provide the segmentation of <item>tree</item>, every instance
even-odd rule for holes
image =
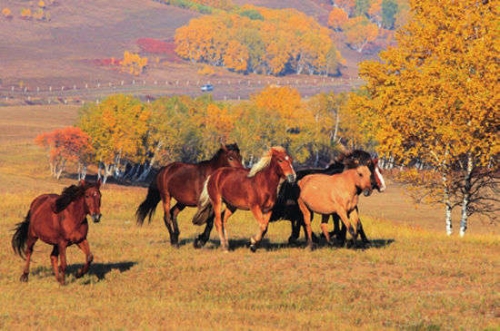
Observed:
[[[334,7],[330,13],[328,19],[328,26],[332,28],[333,30],[337,31],[341,31],[344,24],[347,23],[348,19],[348,15],[343,9],[338,7]]]
[[[139,54],[132,53],[127,51],[125,51],[123,60],[121,61],[121,65],[124,69],[126,71],[135,76],[139,76],[144,70],[148,63],[148,58],[144,57],[145,58],[141,58]]]
[[[51,132],[38,135],[35,139],[36,144],[47,149],[49,153],[49,159],[51,175],[58,179],[69,163],[77,163],[79,169],[85,168],[87,160],[92,152],[92,148],[90,142],[90,137],[78,127],[67,127],[62,129],[57,129]]]
[[[406,165],[415,161],[439,175],[441,202],[445,207],[446,230],[449,235],[452,231],[451,211],[456,205],[461,207],[460,235],[466,234],[468,216],[474,212],[470,202],[488,198],[485,187],[478,185],[486,169],[493,176],[498,176],[498,157],[500,150],[499,134],[500,100],[498,49],[496,29],[499,23],[497,8],[492,1],[468,0],[461,1],[447,0],[411,1],[412,20],[397,33],[398,46],[381,53],[381,62],[363,62],[360,67],[360,75],[368,82],[364,88],[368,94],[364,101],[366,113],[372,112],[380,128],[378,136],[380,143],[379,150],[384,156],[393,158],[398,162]],[[432,188],[426,185],[427,192]]]
[[[361,53],[366,45],[371,42],[375,40],[378,36],[379,30],[376,24],[370,22],[367,18],[362,16],[349,19],[344,25],[343,28],[346,38],[346,42],[349,46],[351,48]]]
[[[108,97],[102,103],[85,107],[81,111],[78,122],[78,126],[92,138],[92,145],[95,151],[96,158],[99,163],[99,176],[101,176],[101,170],[103,171],[104,182],[106,182],[108,177],[113,174],[119,177],[122,173],[128,163],[142,163],[147,157],[147,148],[145,144],[147,140],[148,127],[148,123],[151,113],[140,100],[129,96],[119,94]],[[104,169],[100,169],[102,164]]]

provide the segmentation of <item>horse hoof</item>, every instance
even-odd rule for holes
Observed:
[[[290,237],[288,240],[289,245],[294,246],[295,246],[295,247],[300,245],[299,241],[296,239],[298,238]]]
[[[28,282],[28,276],[27,274],[23,274],[22,276],[21,274],[20,281],[23,282]]]
[[[310,252],[311,251],[313,251],[317,249],[317,244],[313,243],[309,245]]]
[[[257,250],[257,246],[253,244],[251,246],[250,244],[250,249],[254,254]]]

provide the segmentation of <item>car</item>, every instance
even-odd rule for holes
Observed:
[[[201,86],[201,91],[204,92],[213,91],[213,85],[211,84],[206,84]]]

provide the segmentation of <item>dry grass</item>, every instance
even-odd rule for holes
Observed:
[[[249,212],[237,212],[230,221],[228,232],[233,251],[226,254],[218,250],[218,240],[215,232],[204,250],[194,250],[192,240],[202,229],[189,224],[193,209],[184,211],[180,216],[181,249],[170,248],[166,230],[158,213],[151,224],[138,228],[133,217],[135,209],[145,196],[146,188],[106,185],[103,189],[103,218],[101,224],[91,224],[89,239],[95,258],[89,274],[77,280],[73,275],[83,262],[83,254],[74,246],[68,250],[69,271],[68,286],[60,287],[52,275],[49,261],[50,247],[42,243],[36,244],[29,284],[19,283],[23,262],[10,248],[11,229],[25,215],[30,201],[39,193],[59,190],[73,182],[67,178],[57,182],[48,176],[43,152],[22,138],[18,144],[14,136],[9,144],[0,143],[2,158],[0,178],[0,290],[0,329],[101,329],[260,330],[280,329],[293,330],[315,329],[376,330],[496,330],[500,329],[499,242],[497,234],[472,234],[463,239],[445,236],[443,232],[430,231],[421,221],[417,227],[411,223],[363,215],[365,230],[374,241],[374,247],[365,250],[321,248],[313,252],[285,245],[289,234],[289,224],[284,222],[272,224],[263,248],[253,255],[246,246],[247,239],[258,229]],[[21,137],[32,135],[31,128],[34,124],[28,118],[17,134]],[[71,118],[61,117],[61,126],[70,124]],[[9,124],[1,116],[0,129]],[[55,116],[63,110],[51,109]]]

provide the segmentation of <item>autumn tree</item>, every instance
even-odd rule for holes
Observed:
[[[473,204],[488,197],[485,191],[488,187],[478,186],[479,180],[487,172],[493,176],[498,176],[498,159],[500,144],[498,132],[500,113],[500,96],[497,28],[499,24],[498,6],[491,1],[469,0],[460,1],[448,0],[410,1],[412,20],[397,33],[398,46],[381,53],[381,62],[365,62],[360,67],[360,74],[367,82],[365,88],[367,96],[364,100],[366,113],[372,112],[379,121],[380,130],[378,136],[380,143],[379,151],[385,156],[394,158],[396,162],[406,165],[415,160],[440,176],[429,176],[429,182],[419,181],[427,191],[441,196],[440,201],[445,207],[446,230],[449,235],[452,231],[451,211],[456,206],[461,207],[460,236],[466,233],[468,216],[476,209]],[[439,177],[439,191],[431,189],[436,187],[431,180]]]
[[[99,163],[99,176],[104,176],[104,183],[110,175],[120,176],[128,163],[142,163],[147,156],[147,149],[145,145],[146,137],[148,130],[148,122],[151,115],[149,109],[138,99],[129,96],[118,94],[109,97],[99,104],[86,106],[81,111],[78,122],[78,126],[91,137],[96,159]]]
[[[125,71],[135,76],[138,76],[143,73],[148,63],[148,58],[146,57],[142,57],[141,58],[139,54],[128,52],[130,51],[125,51],[123,60],[120,63],[124,71]]]
[[[69,164],[74,163],[78,164],[78,169],[83,171],[92,152],[92,147],[90,143],[91,137],[77,127],[65,127],[67,128],[57,129],[48,133],[42,133],[35,138],[35,143],[48,150],[49,156],[50,171],[52,176],[58,179]]]
[[[333,30],[337,31],[341,31],[344,24],[346,24],[349,18],[347,13],[341,8],[335,6],[329,14],[328,21],[328,26],[332,28]]]
[[[175,33],[176,51],[179,56],[194,62],[202,62],[217,66],[223,66],[230,70],[245,73],[249,72],[280,75],[293,71],[300,74],[304,69],[313,74],[337,74],[341,59],[330,37],[328,29],[320,26],[315,20],[300,12],[292,9],[275,10],[245,5],[238,11],[233,13],[221,12],[192,19],[187,26],[180,27]]]
[[[347,21],[342,28],[345,34],[347,44],[353,49],[361,53],[366,45],[376,39],[378,35],[379,31],[378,26],[375,24],[370,22],[367,18],[362,16],[357,16],[359,17],[352,18]]]

